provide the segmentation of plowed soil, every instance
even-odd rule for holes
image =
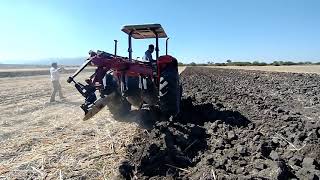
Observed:
[[[152,129],[138,131],[133,140],[132,144],[127,147],[127,159],[119,167],[120,177],[128,179],[134,178],[139,179],[287,179],[291,178],[304,179],[319,179],[320,175],[319,167],[320,159],[320,129],[319,114],[320,101],[319,97],[320,89],[320,76],[312,74],[284,73],[253,71],[200,68],[186,68],[180,77],[184,88],[181,115],[171,120],[159,118]]]
[[[0,145],[0,179],[109,179],[113,177],[121,179],[286,179],[290,178],[303,179],[319,179],[320,147],[319,98],[320,88],[320,75],[312,74],[284,73],[206,68],[186,68],[180,76],[184,91],[180,116],[172,119],[163,118],[159,114],[145,110],[140,114],[135,110],[125,118],[114,120],[107,107],[89,121],[82,121],[83,113],[79,106],[83,100],[72,85],[66,83],[67,74],[62,75],[61,83],[66,100],[48,103],[51,91],[51,86],[48,75],[23,77],[0,78]],[[82,80],[91,75],[91,73],[84,73],[78,77]]]

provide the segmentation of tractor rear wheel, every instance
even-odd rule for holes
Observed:
[[[178,114],[180,109],[181,92],[181,89],[179,81],[179,74],[177,69],[178,68],[173,65],[169,65],[161,71],[160,76],[159,88],[160,104],[160,109],[162,113],[168,116],[174,116]]]

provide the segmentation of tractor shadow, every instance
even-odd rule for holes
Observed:
[[[178,122],[185,125],[188,124],[192,124],[202,126],[207,122],[214,122],[219,120],[231,126],[244,127],[248,126],[251,121],[250,121],[238,111],[224,110],[219,110],[214,104],[208,103],[202,104],[198,104],[194,105],[191,97],[187,97],[189,98],[182,99],[180,108],[181,110],[178,116],[170,120],[163,117],[161,113],[158,109],[149,109],[131,110],[129,114],[120,118],[116,118],[116,120],[126,122],[133,122],[138,124],[140,128],[148,130],[152,130],[158,122],[165,121]],[[222,104],[218,106],[223,106]]]
[[[156,123],[160,121],[161,117],[161,114],[159,110],[149,109],[141,109],[139,110],[132,110],[125,116],[120,117],[122,118],[116,118],[117,121],[128,122],[136,123],[140,128],[144,129],[149,131],[153,129]]]
[[[136,134],[132,143],[127,147],[127,157],[128,161],[123,162],[119,167],[120,174],[127,179],[131,177],[136,176],[141,179],[146,178],[164,176],[170,175],[174,178],[178,178],[183,171],[189,167],[194,167],[200,160],[199,153],[206,151],[209,147],[207,140],[210,136],[205,129],[205,123],[219,120],[231,126],[238,127],[246,127],[250,122],[247,118],[237,111],[223,110],[218,110],[214,104],[193,104],[193,100],[189,97],[181,101],[181,112],[175,119],[164,119],[159,112],[147,111],[139,115],[138,111],[132,112],[136,114],[136,118],[145,118],[134,120],[142,127],[146,127],[144,131],[140,131]]]
[[[180,122],[185,124],[190,123],[197,125],[202,126],[207,122],[214,122],[218,120],[220,120],[226,124],[230,125],[231,126],[244,127],[248,126],[248,124],[252,121],[250,121],[238,111],[226,110],[222,110],[218,107],[224,106],[220,104],[215,105],[210,103],[200,104],[198,104],[194,105],[191,97],[187,98],[182,100],[181,105],[181,112],[176,119]]]

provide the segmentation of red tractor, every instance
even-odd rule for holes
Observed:
[[[96,52],[90,52],[90,56],[86,61],[68,80],[69,83],[74,82],[77,89],[85,98],[85,103],[80,106],[85,111],[85,115],[84,119],[89,119],[106,105],[114,116],[119,116],[127,113],[131,110],[131,106],[135,106],[138,108],[147,107],[159,109],[163,115],[170,116],[174,116],[179,113],[182,90],[181,86],[179,82],[178,63],[175,58],[167,54],[167,47],[168,39],[166,34],[160,24],[147,24],[143,25],[128,25],[123,27],[122,31],[128,34],[128,46],[129,58],[125,57],[117,56],[117,42],[115,39],[115,54],[110,54],[102,51]],[[137,39],[142,39],[155,38],[155,44],[156,60],[153,62],[145,62],[132,59],[132,38]],[[92,75],[90,80],[87,80],[87,86],[73,80],[87,65],[93,65],[97,67],[95,74]],[[159,56],[159,38],[167,38],[166,43],[166,55]],[[95,92],[98,88],[101,98],[97,100]],[[96,82],[99,86],[94,86]]]

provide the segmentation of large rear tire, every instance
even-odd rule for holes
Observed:
[[[181,94],[181,89],[179,81],[179,74],[177,69],[178,68],[173,65],[169,65],[161,71],[160,76],[159,89],[160,105],[160,109],[162,113],[168,116],[176,116],[179,112],[180,108]]]

